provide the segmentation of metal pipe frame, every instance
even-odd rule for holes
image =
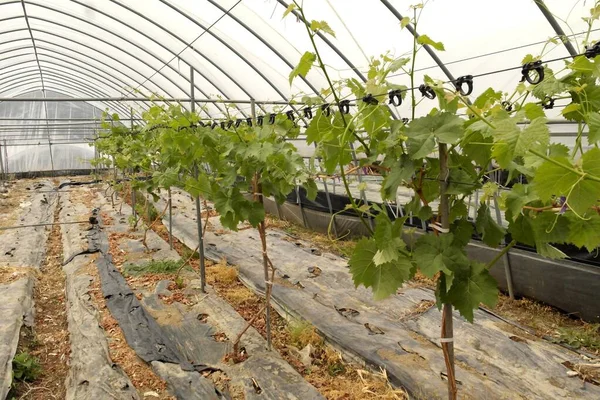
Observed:
[[[92,97],[97,96],[101,97],[104,96],[109,97],[108,94],[98,89],[93,89],[93,87],[85,82],[81,82],[74,78],[55,74],[46,72],[46,81],[51,81],[60,85],[63,81],[70,84],[69,86],[73,89],[80,92],[85,95],[92,96]],[[23,75],[21,79],[17,79],[11,82],[8,86],[0,87],[0,92],[10,91],[24,84],[36,82],[37,80],[36,76],[31,73]],[[123,111],[127,109],[121,104],[115,101],[114,109]],[[42,97],[41,101],[46,103],[46,99]],[[44,89],[46,85],[41,87]]]
[[[101,72],[104,75],[111,77],[123,84],[123,88],[129,86],[126,82],[121,79],[116,75],[112,75],[103,69],[89,63],[71,55],[49,48],[41,46],[38,44],[38,51],[41,50],[47,51],[51,54],[39,53],[40,56],[48,57],[53,60],[69,63],[83,69],[88,69],[78,64],[80,63],[89,67],[90,72],[97,73]],[[73,49],[61,45],[57,43],[51,43],[51,44],[61,49],[67,50],[86,58],[88,58],[111,69],[112,67],[108,64],[100,60],[97,60],[85,54]],[[132,81],[139,84],[139,81],[121,70],[115,70],[115,71]],[[6,53],[19,50],[24,50],[30,48],[26,46],[15,48],[0,53],[0,55]],[[28,61],[11,65],[8,68],[15,66],[17,67],[33,60],[28,60]],[[15,43],[24,39],[15,39],[5,43]],[[37,42],[41,42],[50,43],[43,40],[37,38]],[[57,56],[58,54],[67,58],[67,61]],[[143,87],[150,92],[150,89],[145,86]],[[41,60],[48,63],[48,60]],[[125,66],[130,69],[132,68],[126,65]],[[76,60],[77,64],[73,64]],[[132,69],[133,72],[138,72]]]
[[[152,52],[141,46],[134,43],[130,40],[112,31],[81,17],[41,4],[30,2],[26,3],[65,15],[95,27],[107,33],[116,37],[146,53],[166,66],[178,75],[190,82],[183,75],[167,62]],[[103,11],[84,3],[73,0],[71,1],[96,12],[136,32],[162,48],[174,56],[178,56],[174,51],[140,30]],[[40,17],[31,17],[33,18],[69,29],[100,41],[110,46],[114,45],[89,33],[84,32],[67,25],[62,24]],[[236,80],[228,74],[210,58],[203,54],[198,52],[198,54],[204,58],[228,78],[246,94],[251,97],[245,88]],[[152,67],[147,63],[136,57],[137,60],[152,68],[157,73],[168,79],[173,84],[185,93],[188,92],[174,82],[158,69]],[[200,75],[225,97],[228,97],[223,90],[200,71],[197,71]],[[167,33],[177,38],[175,34],[161,27]],[[144,17],[148,21],[154,25],[160,27],[157,23]],[[206,97],[208,97],[201,88],[196,88]],[[144,79],[150,80],[148,77]],[[121,52],[124,49],[120,48]]]
[[[574,57],[579,54],[578,53],[563,30],[554,16],[549,10],[543,0],[534,0],[534,1],[548,22],[552,27],[559,38],[571,56]]]

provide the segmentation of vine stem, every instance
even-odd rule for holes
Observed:
[[[600,178],[578,170],[572,167],[559,162],[535,150],[531,149],[530,148],[529,152],[547,161],[563,168],[578,175],[579,176],[593,181],[600,182]]]
[[[517,242],[516,240],[513,240],[508,244],[487,264],[485,268],[489,269],[513,247],[515,246]]]
[[[441,335],[442,340],[441,344],[447,369],[448,387],[448,400],[456,400],[457,396],[457,389],[455,375],[455,367],[453,337],[453,324],[452,305],[448,303],[444,303],[443,308]],[[450,226],[450,219],[449,217],[450,209],[449,205],[450,197],[447,193],[448,184],[447,179],[449,173],[448,160],[448,151],[447,144],[443,143],[439,143],[438,147],[440,167],[440,196],[439,213],[441,217],[441,225],[443,229],[449,230]]]
[[[311,42],[313,48],[315,52],[319,65],[319,67],[323,72],[334,97],[336,104],[339,104],[340,100],[338,95],[336,93],[331,79],[325,65],[319,52],[314,37],[314,35],[309,26],[303,8],[294,0],[294,3],[299,11]],[[367,156],[371,155],[370,154],[370,149],[365,142],[356,132],[352,132],[354,137],[360,142],[364,149]],[[342,119],[346,128],[348,125],[347,121],[346,121],[343,113],[342,115]]]
[[[336,102],[339,103],[339,98],[336,92],[333,84],[325,66],[315,41],[314,36],[308,24],[303,8],[294,0],[294,3],[299,11],[316,55],[319,65],[319,67],[323,72]],[[344,171],[344,167],[340,162],[340,173],[350,202],[352,206],[356,211],[361,221],[367,228],[370,233],[374,233],[372,229],[358,210],[358,207],[354,198],[351,193],[349,185]],[[370,150],[366,143],[356,132],[352,132],[353,136],[361,143],[367,156],[370,156]],[[344,116],[344,114],[341,114],[345,129],[345,133],[349,129],[349,125]]]

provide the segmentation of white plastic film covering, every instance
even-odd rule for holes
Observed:
[[[2,154],[3,168],[8,164],[8,173],[37,171],[90,169],[90,161],[94,156],[94,148],[89,146],[97,132],[97,120],[103,112],[92,105],[81,102],[6,102],[0,103],[0,145]],[[43,98],[42,91],[27,94],[27,97]],[[45,94],[49,97],[66,97],[60,94],[49,91]],[[49,153],[52,148],[52,157]]]
[[[328,84],[322,71],[315,67],[305,78],[297,78],[291,86],[287,77],[304,52],[313,50],[304,25],[295,15],[282,18],[290,0],[0,0],[0,97],[9,98],[42,90],[75,98],[138,97],[153,95],[186,100],[192,95],[190,69],[194,71],[194,95],[196,99],[257,100],[259,114],[280,110],[284,106],[262,105],[261,101],[286,102],[306,95],[317,96]],[[506,0],[501,2],[474,0],[428,0],[425,4],[417,31],[445,44],[445,50],[436,53],[454,78],[512,68],[508,71],[475,78],[473,98],[491,86],[498,90],[512,91],[521,78],[520,65],[526,54],[541,55],[545,60],[567,56],[568,52],[560,40],[548,42],[556,33],[533,0]],[[335,37],[314,37],[332,80],[351,78],[365,80],[371,58],[386,53],[393,57],[412,56],[413,37],[409,31],[401,28],[400,17],[412,15],[411,2],[400,0],[303,0],[307,20],[325,20],[335,32]],[[580,0],[546,0],[545,4],[580,53],[584,50],[578,43],[587,36],[584,18],[593,4]],[[422,84],[425,75],[446,81],[450,79],[425,51],[420,50],[415,61],[415,86]],[[131,107],[138,111],[148,108],[150,102],[97,102],[98,107],[129,117]],[[209,119],[223,118],[226,114],[225,105],[200,102],[202,117]],[[239,103],[230,110],[234,118],[250,116],[250,105]],[[401,71],[388,78],[394,83],[411,86],[408,76]],[[393,111],[399,117],[409,116],[408,101]],[[433,105],[426,100],[418,107],[417,116],[429,111]],[[37,110],[45,107],[41,104],[19,105],[19,110]],[[548,112],[550,118],[559,117],[561,108]],[[593,43],[600,36],[595,29],[588,39]],[[548,67],[558,71],[562,66],[559,60]],[[47,151],[39,144],[34,153]]]

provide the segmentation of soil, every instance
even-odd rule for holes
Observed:
[[[350,400],[367,399],[408,399],[407,395],[402,389],[393,389],[386,377],[384,372],[376,373],[366,371],[355,365],[345,362],[337,352],[327,345],[319,335],[315,333],[309,344],[313,347],[313,364],[307,368],[295,355],[294,350],[295,346],[290,332],[293,327],[272,308],[272,341],[274,349],[326,398]],[[250,321],[264,307],[264,298],[257,296],[238,279],[236,267],[229,266],[224,259],[221,263],[213,263],[206,259],[206,275],[207,283],[211,285],[219,295],[231,304],[234,308],[246,321]],[[192,251],[174,237],[173,247],[185,260]],[[266,325],[264,316],[255,319],[252,326],[266,339]],[[152,228],[162,239],[168,242],[168,230],[162,223],[158,222]],[[199,262],[197,258],[192,258],[188,263],[195,271],[199,271]],[[210,216],[215,216],[215,212],[210,212]]]
[[[33,356],[37,358],[41,367],[41,374],[34,382],[26,383],[22,381],[19,385],[14,397],[34,400],[59,399],[64,399],[66,391],[65,382],[69,368],[70,348],[65,298],[65,278],[62,268],[63,251],[61,239],[60,226],[54,225],[48,239],[46,259],[37,276],[34,294],[36,313],[34,329],[31,340],[20,341],[21,351],[27,351]],[[55,223],[58,219],[58,207],[54,217]]]

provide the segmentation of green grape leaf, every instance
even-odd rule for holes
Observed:
[[[569,235],[566,241],[580,248],[584,247],[591,253],[600,247],[600,216],[597,214],[592,214],[589,218],[583,219],[576,216],[572,213],[567,213],[569,221]]]
[[[423,158],[430,154],[435,148],[435,137],[442,143],[453,144],[461,138],[464,132],[463,121],[460,117],[450,113],[443,112],[435,115],[430,115],[413,120],[406,131],[408,138],[407,142],[409,147],[409,152],[413,159]]]
[[[526,117],[530,120],[533,120],[540,117],[545,117],[545,114],[543,109],[539,104],[531,103],[527,103],[523,108],[525,112]]]
[[[303,185],[307,193],[307,198],[312,201],[314,201],[315,200],[318,193],[318,188],[316,183],[314,179],[308,179]]]
[[[426,277],[432,278],[440,271],[444,273],[449,280],[447,285],[451,285],[451,281],[453,273],[468,264],[469,262],[466,256],[460,249],[453,246],[454,234],[445,234],[438,236],[430,234],[425,234],[418,239],[413,250],[413,258],[419,269]]]
[[[287,15],[289,15],[295,8],[296,10],[296,4],[294,3],[290,3],[286,9],[282,17],[283,20]]]
[[[450,228],[454,236],[453,245],[458,247],[463,248],[469,243],[472,237],[474,230],[473,224],[465,219],[462,218],[457,220],[452,223]]]
[[[536,250],[541,256],[552,259],[563,259],[568,257],[565,253],[548,243],[537,243],[536,246]]]
[[[401,256],[398,250],[403,249],[405,245],[401,237],[403,221],[399,221],[397,220],[392,223],[387,215],[380,213],[375,219],[375,230],[373,236],[376,243],[377,251],[373,258],[376,267],[386,263],[398,260]]]
[[[468,174],[465,170],[460,167],[454,167],[450,169],[447,188],[446,193],[450,195],[455,195],[468,194],[472,193],[475,189],[479,187],[480,185],[474,178],[472,175]]]
[[[382,183],[381,190],[381,195],[384,200],[396,200],[397,188],[402,185],[403,182],[410,182],[414,174],[415,168],[413,161],[406,155],[402,155],[400,159],[400,163],[394,163],[391,168],[389,173],[385,177]]]
[[[548,201],[554,195],[558,196],[563,195],[567,195],[572,187],[576,184],[581,176],[572,170],[573,166],[567,157],[552,157],[554,161],[565,166],[564,168],[549,161],[545,161],[538,169],[532,184],[534,189],[543,201]]]
[[[524,216],[518,213],[516,219],[513,220],[509,219],[509,224],[508,231],[513,239],[520,243],[530,246],[535,246],[535,234],[534,229],[531,223],[531,219]]]
[[[326,117],[320,109],[318,109],[315,114],[313,119],[310,122],[305,132],[306,136],[307,144],[318,143],[322,137],[327,135],[331,133],[332,127],[330,118]]]
[[[484,109],[485,107],[495,103],[499,101],[502,97],[502,92],[493,90],[492,88],[488,88],[481,94],[477,97],[473,104],[476,107],[480,109]]]
[[[499,225],[491,215],[489,209],[486,204],[482,204],[479,208],[475,225],[478,233],[482,236],[482,241],[489,246],[494,247],[498,246],[504,237],[505,233],[504,228]]]
[[[563,108],[563,109],[561,113],[564,115],[578,111],[581,109],[581,105],[578,103],[572,103]]]
[[[334,32],[326,21],[320,21],[312,20],[310,26],[311,30],[316,31],[314,32],[320,31],[324,32],[332,36],[332,37],[336,37],[335,32]]]
[[[496,142],[493,147],[492,151],[492,155],[501,167],[508,169],[515,158],[526,155],[528,151],[534,147],[542,145],[543,146],[548,145],[550,136],[545,118],[538,118],[534,120],[522,131],[517,127],[515,120],[502,120],[497,123],[495,132]]]
[[[313,65],[316,60],[316,54],[308,51],[303,54],[297,66],[290,72],[289,77],[289,82],[291,87],[293,81],[295,77],[299,76],[306,77]]]
[[[477,308],[482,303],[490,307],[495,307],[498,297],[498,292],[497,283],[483,264],[475,262],[471,262],[469,267],[456,271],[452,286],[448,291],[445,298],[459,311],[462,316],[470,322],[473,322],[473,310]]]
[[[374,239],[363,238],[356,244],[355,249],[349,263],[352,276],[355,287],[362,285],[368,288],[372,288],[375,300],[380,300],[396,293],[397,289],[412,275],[413,266],[409,259],[402,257],[392,262],[383,264],[379,266],[375,266],[374,257],[378,250],[377,245]]]
[[[420,35],[417,39],[417,43],[421,45],[428,45],[439,51],[444,51],[445,49],[443,43],[434,41],[426,35]]]
[[[512,187],[510,191],[506,191],[502,193],[502,198],[504,202],[506,209],[509,210],[512,216],[517,216],[520,214],[523,207],[524,206],[534,201],[538,200],[537,194],[533,191],[529,185],[517,183]]]
[[[424,206],[418,211],[417,216],[420,220],[425,221],[430,220],[433,216],[433,211],[431,207],[429,206]]]
[[[406,27],[410,22],[410,18],[406,16],[402,18],[400,24],[402,29]]]
[[[455,200],[451,207],[450,212],[450,221],[453,221],[459,218],[466,217],[468,213],[467,207],[464,201]]]
[[[589,130],[588,137],[588,144],[592,145],[596,144],[600,139],[600,113],[596,112],[591,112],[586,114],[585,118],[588,125]]]
[[[394,73],[401,69],[404,66],[410,62],[410,58],[399,58],[397,59],[396,59],[391,63],[389,67],[389,72]]]

